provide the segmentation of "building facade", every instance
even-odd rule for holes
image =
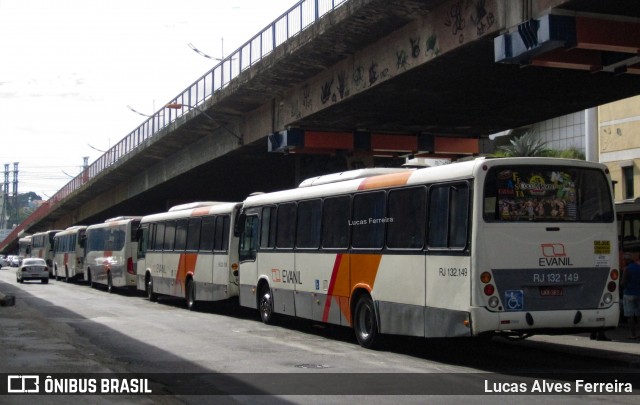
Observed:
[[[599,160],[608,166],[615,185],[615,202],[630,201],[640,197],[640,177],[635,175],[640,171],[640,96],[618,101],[598,107]]]

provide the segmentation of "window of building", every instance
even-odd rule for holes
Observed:
[[[634,189],[634,173],[633,166],[623,166],[622,169],[622,175],[624,187],[623,190],[624,195],[624,199],[633,199],[635,194]]]

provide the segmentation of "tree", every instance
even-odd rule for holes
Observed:
[[[547,142],[539,138],[536,132],[532,131],[510,140],[508,145],[497,146],[497,150],[493,155],[496,157],[529,157],[534,156],[564,158],[586,160],[585,154],[576,147],[571,147],[565,150],[558,150],[547,148]]]
[[[543,156],[549,156],[549,150],[547,147],[547,142],[539,138],[536,132],[527,132],[521,136],[510,140],[510,144],[501,146],[499,146],[496,156],[511,157]]]

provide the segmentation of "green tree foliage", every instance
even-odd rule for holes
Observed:
[[[564,158],[585,160],[585,154],[575,147],[572,147],[565,150],[557,150],[548,148],[547,142],[539,138],[537,132],[527,132],[521,136],[511,139],[507,145],[499,146],[493,156],[498,157],[531,157],[535,156],[542,157],[555,157]]]
[[[513,157],[548,156],[549,150],[547,147],[547,142],[539,138],[536,132],[527,132],[521,136],[510,140],[509,144],[498,147],[496,156]]]

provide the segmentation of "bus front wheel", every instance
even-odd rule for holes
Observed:
[[[260,317],[263,323],[268,324],[272,324],[274,316],[273,305],[273,300],[271,292],[269,287],[265,285],[260,291],[261,291],[259,302],[259,307]]]
[[[154,302],[157,300],[157,294],[153,292],[153,280],[151,275],[148,275],[146,283],[146,291],[149,301]]]
[[[370,296],[368,295],[362,295],[358,300],[354,312],[354,320],[353,324],[357,341],[362,347],[372,349],[378,347],[380,342],[380,338],[374,304]]]
[[[110,293],[110,294],[114,292],[114,290],[112,276],[111,272],[109,271],[107,274],[107,292]]]
[[[91,288],[95,288],[95,286],[92,280],[91,270],[89,269],[87,269],[87,278],[88,284],[90,287]]]

